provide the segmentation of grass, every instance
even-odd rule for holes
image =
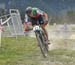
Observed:
[[[37,42],[35,38],[25,37],[21,37],[23,36],[17,38],[17,39],[13,37],[14,38],[2,38],[2,47],[0,49],[0,65],[75,65],[75,51],[73,50],[67,50],[63,49],[51,50],[49,53],[49,57],[47,58],[43,58],[43,57],[38,46],[37,47]]]

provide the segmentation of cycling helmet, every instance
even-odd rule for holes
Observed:
[[[25,12],[28,14],[32,12],[32,7],[27,7]]]
[[[36,8],[32,8],[32,13],[34,17],[37,13],[37,9]]]

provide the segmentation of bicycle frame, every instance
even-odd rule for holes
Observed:
[[[41,51],[44,57],[47,57],[48,50],[47,46],[48,47],[46,43],[45,42],[45,38],[43,34],[43,30],[40,25],[35,25],[33,28],[33,30],[35,33],[38,43],[40,46]]]

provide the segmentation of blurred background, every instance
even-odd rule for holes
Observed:
[[[8,14],[9,13],[9,9],[19,9],[19,10],[21,14],[21,18],[23,22],[24,20],[24,18],[25,8],[29,6],[40,8],[42,10],[43,10],[49,14],[50,24],[57,23],[57,24],[61,24],[65,22],[69,24],[71,23],[75,23],[74,20],[75,22],[75,0],[0,0],[0,16],[5,15],[3,14]]]
[[[3,25],[0,25],[1,34],[0,55],[0,65],[75,65],[75,0],[0,0],[0,23]],[[49,54],[48,58],[43,58],[43,56],[42,55],[39,47],[38,44],[35,34],[33,30],[30,30],[26,31],[26,27],[24,26],[27,26],[23,24],[24,20],[25,11],[26,7],[28,7],[29,6],[36,7],[48,13],[49,17],[49,24],[51,25],[46,26],[46,28],[48,32],[49,39],[51,44],[49,46]],[[30,26],[29,24],[28,26]]]

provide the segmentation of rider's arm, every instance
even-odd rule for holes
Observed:
[[[38,8],[37,7],[37,12],[43,16],[44,17],[46,21],[48,21],[48,17],[47,13],[46,13]]]

